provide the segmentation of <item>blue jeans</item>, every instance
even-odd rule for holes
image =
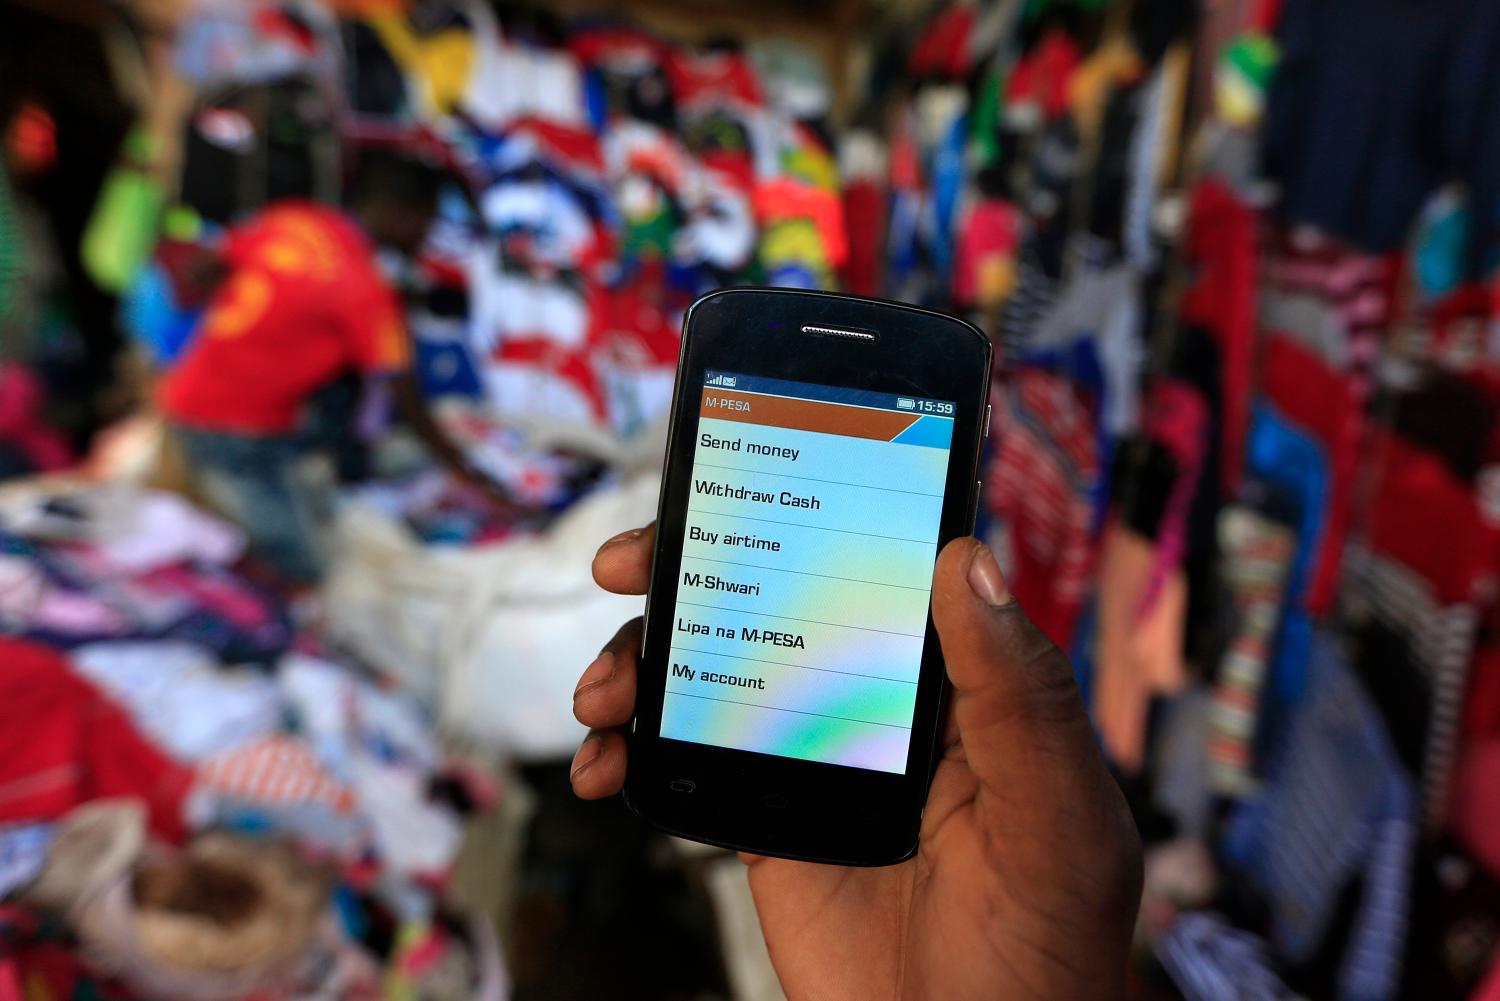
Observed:
[[[318,545],[319,522],[316,492],[299,475],[298,465],[305,452],[305,439],[295,434],[256,436],[174,425],[173,432],[182,444],[198,486],[212,506],[246,530],[252,553],[293,583],[308,584],[319,581],[324,568]]]

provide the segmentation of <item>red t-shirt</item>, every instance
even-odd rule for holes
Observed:
[[[161,405],[168,418],[188,426],[253,434],[277,434],[293,430],[308,397],[349,368],[366,373],[397,371],[410,365],[410,351],[403,327],[400,302],[377,268],[372,246],[355,224],[337,211],[311,203],[292,202],[273,206],[232,231],[225,250],[231,276],[214,295],[189,350],[162,386]]]

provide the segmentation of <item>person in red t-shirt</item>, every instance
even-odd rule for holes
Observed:
[[[411,255],[419,249],[435,209],[439,175],[415,161],[384,155],[365,158],[354,181],[347,215],[329,207],[301,201],[273,204],[232,230],[223,251],[224,274],[184,357],[163,382],[160,403],[208,499],[247,530],[254,552],[291,581],[310,584],[319,577],[316,506],[295,469],[309,444],[305,424],[312,399],[351,372],[389,380],[401,415],[441,462],[503,503],[500,489],[473,471],[431,418],[411,369],[411,354],[399,298],[380,272],[375,254],[377,245]]]

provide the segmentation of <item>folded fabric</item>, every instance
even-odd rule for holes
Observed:
[[[271,736],[206,760],[198,767],[197,778],[201,787],[214,794],[236,802],[256,804],[270,811],[306,804],[316,805],[338,814],[350,814],[356,809],[356,799],[352,791],[328,772],[306,742],[290,736]]]
[[[275,682],[256,670],[235,672],[218,669],[216,656],[202,647],[179,641],[139,641],[85,645],[72,651],[71,659],[76,669],[127,707],[137,725],[156,742],[184,761],[196,761],[218,754],[278,730],[282,710]]]
[[[33,880],[42,870],[47,858],[48,850],[56,834],[56,826],[50,823],[0,825],[0,900],[4,900],[13,892]]]
[[[323,762],[343,780],[353,781],[352,764],[356,755],[363,755],[375,761],[429,774],[439,766],[441,755],[430,721],[420,712],[413,697],[403,691],[383,689],[340,664],[299,653],[285,655],[278,665],[276,680],[297,732],[311,742]]]
[[[81,802],[108,797],[137,797],[147,805],[152,830],[159,836],[174,841],[185,833],[185,804],[193,773],[149,742],[136,728],[124,709],[72,672],[66,660],[56,651],[22,641],[0,637],[0,823],[56,819]]]
[[[244,553],[244,532],[173,493],[118,485],[99,487],[80,486],[25,489],[9,494],[0,503],[0,527],[30,538],[86,543],[87,550],[74,556],[86,560],[101,574],[138,574],[180,562],[199,560],[220,565],[230,565]]]
[[[352,759],[353,782],[361,814],[369,820],[377,853],[387,870],[405,876],[439,878],[446,877],[458,854],[464,831],[456,814],[426,798],[427,774],[421,771],[380,762],[370,755],[361,753]]]

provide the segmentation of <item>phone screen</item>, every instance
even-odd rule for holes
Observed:
[[[954,402],[710,371],[703,384],[660,733],[665,738],[893,773],[906,768],[954,424]]]

